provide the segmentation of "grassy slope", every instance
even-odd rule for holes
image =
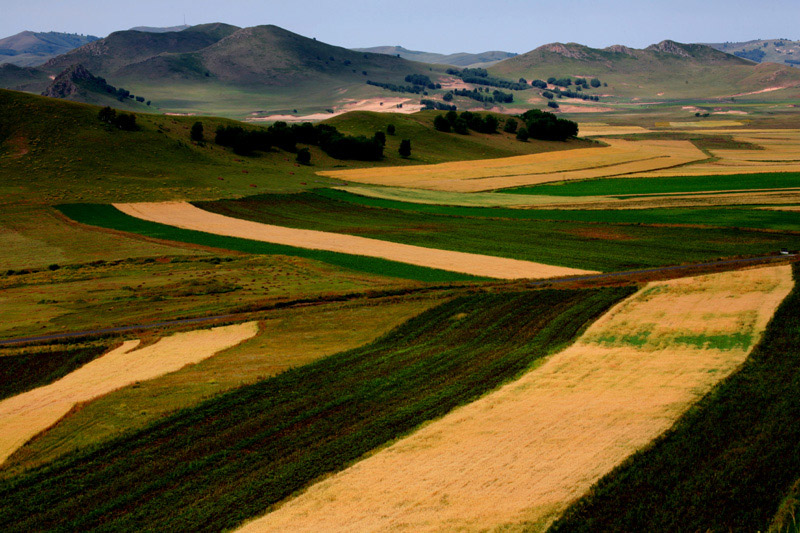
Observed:
[[[69,204],[58,207],[62,212],[74,220],[87,224],[146,235],[150,237],[256,254],[296,256],[311,259],[357,271],[386,276],[423,281],[456,281],[481,279],[468,275],[422,267],[375,258],[287,246],[231,237],[227,237],[172,227],[135,218],[125,214],[108,205],[94,204]]]
[[[602,479],[589,494],[572,506],[550,531],[645,531],[657,524],[659,530],[669,531],[765,531],[785,496],[789,494],[800,470],[800,428],[796,422],[800,414],[797,399],[800,389],[800,290],[796,287],[776,313],[759,344],[740,370],[718,386],[648,449],[640,452]],[[800,270],[796,265],[794,273],[797,281]]]
[[[465,208],[402,203],[376,199],[374,205],[388,208],[360,205],[339,199],[346,194],[334,191],[336,198],[327,198],[319,194],[305,193],[293,195],[264,195],[234,200],[198,203],[200,207],[226,215],[292,227],[345,233],[422,246],[509,257],[571,267],[607,271],[712,259],[719,257],[774,252],[783,247],[798,248],[800,236],[715,228],[626,226],[578,222],[533,220],[526,217],[537,217],[536,211],[496,208]],[[365,199],[372,205],[374,199]]]
[[[90,345],[88,346],[65,346],[54,351],[38,352],[31,351],[5,356],[0,356],[0,400],[50,383],[64,376],[107,351],[108,347],[103,345]]]
[[[548,291],[508,294],[483,294],[459,298],[420,315],[368,347],[339,354],[183,411],[145,430],[86,453],[75,454],[49,467],[0,483],[0,523],[8,531],[57,528],[63,530],[112,529],[116,531],[155,529],[207,531],[229,528],[261,512],[319,476],[340,469],[363,454],[476,397],[524,371],[534,360],[566,344],[590,321],[634,289],[620,288],[583,291]]]
[[[239,196],[259,190],[276,191],[293,191],[337,182],[315,175],[317,170],[373,166],[377,164],[332,159],[317,149],[312,147],[312,166],[297,166],[293,154],[276,151],[256,157],[244,158],[212,143],[200,145],[189,142],[189,129],[195,121],[202,120],[207,138],[212,139],[217,125],[238,123],[211,117],[179,117],[139,114],[137,120],[142,130],[135,132],[114,131],[97,120],[97,107],[9,91],[0,90],[0,196],[10,203],[17,201],[53,203],[68,201],[139,201],[183,198],[204,199]],[[509,135],[469,135],[464,137],[435,132],[432,127],[433,113],[412,116],[371,113],[353,113],[337,117],[331,122],[344,132],[371,134],[396,122],[397,135],[389,137],[384,160],[376,165],[412,164],[507,156],[551,150],[587,146],[583,141],[564,143],[518,143]],[[406,161],[396,152],[403,137],[412,140],[412,158]]]
[[[611,178],[565,182],[501,190],[504,193],[562,196],[604,196],[629,197],[641,194],[663,194],[717,191],[800,187],[800,173],[768,173],[764,174],[751,174],[714,176],[647,178]]]

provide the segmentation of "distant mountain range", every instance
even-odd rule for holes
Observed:
[[[184,30],[192,27],[188,25],[177,25],[179,26],[162,27],[140,26],[130,28],[131,31],[136,31],[152,33],[158,33],[175,32]]]
[[[794,41],[786,39],[771,39],[765,40],[759,39],[743,42],[708,43],[708,45],[718,50],[754,61],[758,63],[769,62],[789,64],[796,67],[800,67],[800,41]]]
[[[53,32],[38,32],[24,31],[15,35],[0,39],[0,64],[8,63],[23,67],[39,65],[54,57],[99,39],[95,36]]]
[[[491,51],[480,53],[465,53],[443,54],[409,50],[401,46],[380,46],[368,48],[356,48],[357,51],[377,53],[396,56],[409,60],[426,63],[451,65],[462,67],[486,67],[503,60],[516,56],[516,53],[500,51]]]

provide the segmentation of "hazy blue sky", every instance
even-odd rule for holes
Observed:
[[[712,42],[772,38],[800,39],[800,0],[639,0],[633,1],[611,0],[494,0],[417,1],[351,0],[331,1],[311,0],[135,0],[124,2],[102,0],[0,0],[0,38],[24,30],[73,32],[103,36],[111,32],[140,25],[167,26],[182,24],[184,13],[189,24],[219,21],[241,26],[273,24],[328,43],[349,47],[361,47],[398,44],[413,49],[448,53],[462,51],[474,52],[495,49],[524,52],[549,42],[578,42],[596,47],[619,43],[635,47],[642,47],[668,38],[682,42]]]

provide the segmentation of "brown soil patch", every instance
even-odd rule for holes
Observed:
[[[233,218],[206,211],[184,202],[165,202],[159,203],[115,204],[118,209],[131,216],[172,226],[215,234],[312,249],[381,258],[420,266],[501,279],[542,278],[557,277],[588,273],[588,271],[506,258],[428,248],[336,233],[289,228]]]
[[[619,230],[611,228],[603,228],[600,227],[596,228],[588,228],[572,230],[569,233],[588,239],[599,240],[620,241],[631,240],[632,237]]]
[[[789,265],[652,283],[596,321],[576,343],[517,380],[475,402],[458,409],[340,473],[318,483],[280,508],[242,527],[246,533],[276,531],[427,531],[544,530],[563,510],[608,471],[670,427],[687,408],[742,363],[777,306],[793,287]],[[736,334],[743,327],[753,328],[753,342],[730,350],[708,349],[680,340],[685,335]],[[624,335],[650,332],[650,337],[642,342]]]
[[[258,328],[256,321],[240,324],[174,334],[144,348],[136,349],[140,344],[138,340],[126,341],[122,346],[91,362],[53,383],[7,399],[0,403],[0,457],[0,465],[18,448],[38,433],[48,428],[69,412],[78,403],[85,402],[139,381],[144,381],[178,370],[186,365],[198,362],[211,356],[222,349],[228,348],[256,335]]]

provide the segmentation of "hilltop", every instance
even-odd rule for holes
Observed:
[[[175,32],[185,30],[191,27],[190,25],[185,25],[181,25],[166,27],[138,26],[129,29],[133,31],[156,33]]]
[[[794,41],[787,39],[757,39],[749,41],[741,42],[709,43],[706,45],[718,50],[760,63],[770,62],[786,64],[791,66],[800,67],[800,41]]]
[[[443,64],[464,67],[486,67],[506,59],[517,56],[516,53],[501,51],[490,51],[478,53],[464,53],[442,54],[429,52],[409,50],[401,46],[377,46],[379,47],[361,48],[355,48],[356,51],[377,53],[391,55],[413,61],[436,64]]]
[[[706,99],[724,97],[776,87],[800,87],[800,72],[785,66],[773,64],[757,65],[748,60],[719,51],[709,46],[697,44],[684,44],[666,40],[643,49],[637,49],[616,45],[603,49],[597,49],[575,43],[553,43],[542,46],[532,51],[501,62],[489,68],[493,75],[509,78],[521,77],[546,79],[550,77],[600,77],[612,87],[608,95],[623,98],[661,98],[665,99],[700,98]]]
[[[95,36],[55,32],[38,32],[24,31],[15,35],[0,39],[0,64],[6,63],[24,67],[37,66],[54,57],[99,39]]]

